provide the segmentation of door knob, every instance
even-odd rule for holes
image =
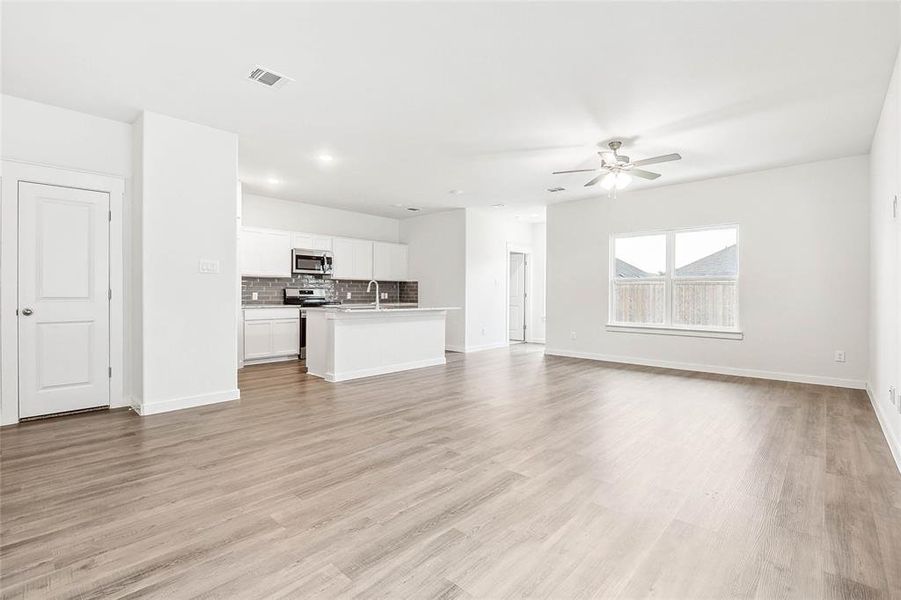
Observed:
[[[29,316],[33,314],[33,310],[30,308],[25,308],[21,311],[24,316]]]

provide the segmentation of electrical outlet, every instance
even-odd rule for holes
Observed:
[[[570,333],[570,338],[571,340],[575,340],[577,339],[577,335],[575,330],[572,330]]]
[[[486,329],[487,328],[483,327],[481,329],[481,334],[482,336],[486,335]]]
[[[252,300],[257,300],[259,299],[259,295],[258,292],[252,292]]]
[[[380,295],[380,299],[384,299],[383,300],[388,298],[388,293],[386,292],[381,292]]]
[[[201,259],[198,265],[198,269],[199,273],[208,274],[216,274],[220,273],[220,262],[217,260],[205,259]]]
[[[836,350],[834,354],[834,358],[835,362],[845,362],[846,360],[845,352],[841,350]]]
[[[347,292],[346,295],[346,299],[350,300],[352,296],[351,292]]]

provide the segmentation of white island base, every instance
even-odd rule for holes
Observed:
[[[445,364],[445,321],[447,308],[403,308],[376,310],[372,309],[349,309],[336,307],[306,309],[306,365],[309,373],[331,382],[336,382],[425,367]]]

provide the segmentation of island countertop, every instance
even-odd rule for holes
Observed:
[[[373,306],[365,307],[349,307],[337,305],[339,306],[308,307],[304,309],[309,312],[325,312],[345,314],[349,313],[383,315],[387,313],[399,313],[420,312],[460,310],[460,307],[429,307],[407,306],[387,306],[377,309]]]

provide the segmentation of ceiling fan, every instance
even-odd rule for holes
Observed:
[[[641,169],[636,167],[673,161],[682,159],[681,155],[676,153],[658,156],[639,160],[632,162],[628,156],[618,154],[618,150],[622,147],[622,142],[617,139],[608,143],[609,151],[598,152],[602,162],[598,168],[557,171],[552,174],[561,174],[603,171],[598,176],[586,183],[585,187],[593,186],[599,182],[603,188],[612,192],[625,188],[631,181],[633,176],[650,180],[657,179],[661,174]]]

